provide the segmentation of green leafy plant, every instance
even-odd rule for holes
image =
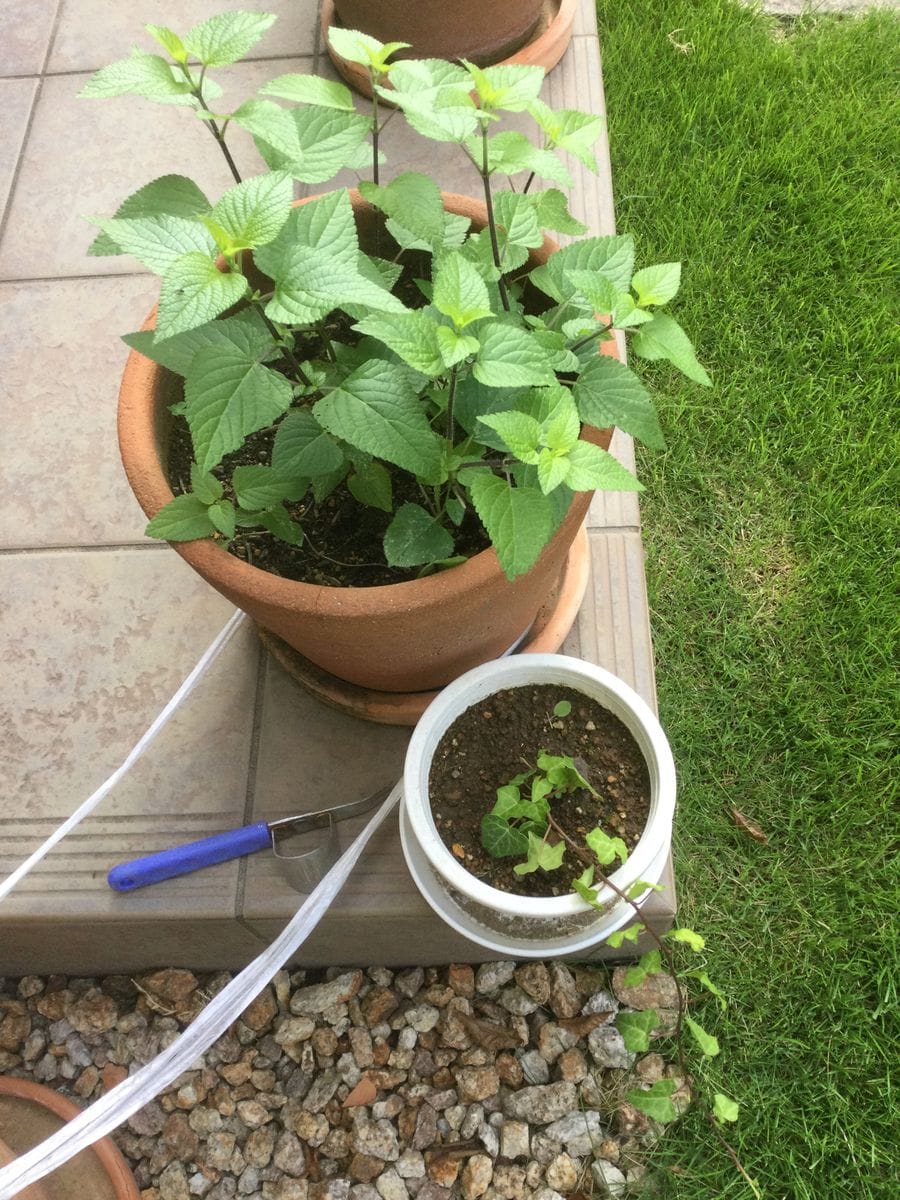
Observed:
[[[174,541],[210,537],[229,545],[239,529],[263,530],[291,546],[304,543],[301,501],[319,504],[343,484],[358,503],[392,514],[383,542],[388,565],[426,572],[460,562],[459,528],[473,511],[509,579],[530,569],[579,491],[641,487],[616,459],[583,436],[583,428],[617,426],[656,448],[664,441],[645,385],[625,364],[597,353],[600,341],[623,329],[637,358],[666,359],[701,385],[710,383],[680,326],[663,309],[679,290],[680,264],[668,263],[636,270],[630,236],[582,237],[536,266],[528,256],[543,245],[545,229],[579,237],[586,228],[571,215],[560,187],[572,184],[561,151],[593,170],[600,118],[573,110],[553,111],[540,99],[541,68],[390,60],[399,46],[340,28],[330,33],[339,53],[369,70],[375,96],[369,113],[359,113],[343,84],[303,74],[279,75],[233,109],[223,110],[214,71],[244,57],[276,19],[271,14],[237,11],[214,16],[181,35],[160,25],[145,27],[163,53],[139,51],[94,73],[83,97],[135,96],[191,109],[220,147],[235,184],[215,201],[184,175],[164,175],[136,191],[110,218],[94,218],[100,230],[90,254],[130,254],[162,278],[155,330],[126,335],[127,344],[184,379],[184,397],[173,408],[188,423],[194,459],[190,486],[151,520],[147,533]],[[381,182],[383,105],[388,99],[424,138],[456,144],[480,180],[486,213],[484,229],[444,208],[439,183],[413,170]],[[292,208],[294,182],[320,185],[345,168],[371,173],[358,189],[377,214],[371,236],[362,245],[349,193],[340,188]],[[227,143],[234,125],[250,133],[267,170],[244,180]],[[222,462],[264,429],[270,435],[262,462],[226,470]],[[495,127],[506,113],[528,113],[538,138]],[[552,186],[532,191],[536,178]]]

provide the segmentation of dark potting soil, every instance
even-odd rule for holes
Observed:
[[[623,723],[599,703],[570,688],[556,685],[533,685],[501,691],[465,711],[444,734],[433,757],[429,779],[430,802],[437,828],[446,846],[476,878],[493,887],[526,896],[564,896],[587,865],[568,846],[560,869],[550,872],[539,870],[520,877],[512,869],[522,858],[493,858],[481,847],[481,819],[494,806],[497,789],[536,764],[539,751],[569,756],[599,794],[597,798],[584,788],[551,801],[554,819],[569,836],[583,846],[585,836],[598,825],[610,836],[620,836],[632,852],[646,824],[650,806],[650,782],[648,768],[639,747]],[[554,716],[554,707],[562,700],[572,703],[571,711],[564,719]],[[522,795],[529,795],[527,781]]]

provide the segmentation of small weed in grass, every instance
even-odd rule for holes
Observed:
[[[900,18],[887,11],[851,19],[810,17],[783,25],[729,0],[602,0],[598,7],[619,222],[637,234],[641,251],[685,261],[684,316],[716,385],[711,394],[659,372],[668,451],[641,459],[644,522],[662,719],[673,742],[681,779],[676,858],[682,916],[709,933],[716,980],[729,983],[729,1014],[716,1023],[742,1122],[730,1132],[744,1162],[771,1200],[885,1200],[900,1193],[890,1081],[897,972],[896,893],[889,847],[897,832],[897,791],[890,774],[899,613],[890,578],[897,565],[896,306],[896,133],[900,112],[891,66],[900,54]],[[691,1115],[659,1148],[650,1193],[672,1200],[720,1200],[748,1195],[746,1185]],[[758,843],[734,824],[732,806],[758,823],[770,840]]]

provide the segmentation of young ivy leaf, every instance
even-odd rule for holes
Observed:
[[[578,895],[590,905],[601,911],[603,907],[599,902],[597,889],[592,886],[594,871],[590,866],[578,877],[572,880],[572,888]]]
[[[659,1023],[658,1013],[651,1009],[637,1012],[621,1012],[617,1014],[614,1024],[622,1035],[626,1050],[637,1053],[646,1052],[650,1047],[650,1035]]]
[[[529,852],[528,834],[511,826],[508,820],[489,812],[481,820],[481,843],[486,852],[495,858],[518,857]]]
[[[657,1080],[648,1090],[634,1089],[627,1091],[627,1099],[635,1108],[661,1123],[668,1123],[674,1121],[677,1116],[677,1111],[671,1098],[677,1088],[676,1081],[669,1079]]]
[[[676,928],[663,935],[668,939],[688,945],[692,951],[697,952],[702,951],[705,945],[705,941],[703,937],[692,930],[688,928]]]
[[[624,987],[637,987],[650,975],[660,973],[662,969],[661,956],[659,949],[654,949],[644,954],[638,961],[627,969],[623,978]]]
[[[687,976],[697,979],[700,984],[715,997],[720,1008],[724,1011],[727,1007],[727,999],[720,989],[711,981],[705,970],[692,970],[686,972]]]
[[[561,841],[552,846],[547,843],[543,838],[537,836],[532,832],[528,832],[528,856],[526,862],[518,864],[514,867],[515,874],[522,875],[541,869],[548,872],[561,866],[565,851],[565,843]]]
[[[601,865],[608,866],[617,858],[623,863],[627,860],[628,852],[625,842],[620,837],[611,837],[598,827],[586,836],[585,841],[588,847],[593,851]]]
[[[625,941],[636,944],[642,933],[646,930],[644,924],[639,922],[620,930],[613,932],[607,939],[607,944],[612,948],[616,949],[621,947]]]
[[[717,1038],[709,1034],[693,1019],[689,1016],[685,1015],[684,1020],[693,1035],[703,1054],[709,1057],[713,1057],[719,1054],[720,1048]]]
[[[626,893],[628,899],[632,900],[637,899],[647,891],[660,892],[664,890],[663,885],[640,879],[630,886]]]
[[[713,1102],[713,1113],[716,1119],[721,1122],[736,1122],[739,1117],[739,1104],[724,1094],[715,1092]]]

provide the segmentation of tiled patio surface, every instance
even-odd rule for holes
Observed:
[[[32,0],[0,11],[0,85],[5,119],[0,129],[0,343],[4,365],[0,409],[6,476],[0,527],[0,701],[4,796],[0,810],[0,878],[10,871],[116,768],[228,618],[231,607],[165,546],[143,538],[144,519],[125,482],[114,439],[118,379],[127,352],[118,335],[138,326],[154,300],[158,283],[128,258],[86,258],[93,232],[83,214],[110,214],[129,192],[162,172],[184,171],[212,195],[232,182],[212,141],[186,112],[128,97],[101,103],[75,100],[91,71],[128,51],[147,20],[182,28],[239,0],[159,0],[113,6],[102,0]],[[107,801],[0,906],[0,973],[130,971],[162,963],[210,967],[246,963],[281,926],[299,902],[266,855],[227,864],[130,895],[117,895],[105,883],[107,869],[118,861],[236,825],[354,798],[398,777],[409,731],[371,726],[333,712],[306,695],[263,652],[251,628],[245,626],[147,755]],[[420,963],[483,960],[491,955],[447,930],[420,898],[406,872],[395,819],[373,841],[359,871],[300,954],[304,963]],[[654,703],[653,672],[637,502],[631,495],[596,498],[589,519],[593,580],[565,650],[609,667]],[[265,6],[280,17],[251,60],[223,73],[227,102],[284,70],[332,70],[317,41],[316,0],[278,0]],[[544,87],[550,104],[603,111],[603,96],[593,3],[583,0],[571,47]],[[423,166],[423,149],[449,191],[473,189],[464,161],[439,166],[452,149],[406,139],[397,120],[384,137],[390,171]],[[599,234],[615,228],[606,146],[599,180],[574,164],[573,210]],[[667,891],[653,901],[654,921],[668,922],[675,893],[670,875]],[[256,151],[235,132],[237,162],[252,170]],[[615,449],[630,462],[631,443],[617,435]]]

